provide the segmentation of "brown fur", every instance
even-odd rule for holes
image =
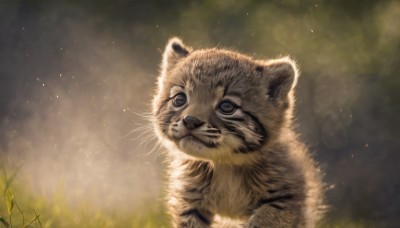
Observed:
[[[216,222],[247,227],[314,227],[321,217],[322,193],[322,186],[319,173],[305,146],[299,142],[291,128],[293,111],[294,91],[298,76],[298,71],[295,63],[288,57],[274,60],[259,61],[238,53],[221,49],[209,49],[193,51],[183,45],[179,39],[173,37],[167,45],[163,58],[162,69],[153,103],[154,125],[156,134],[167,149],[169,185],[168,203],[174,227],[209,227],[213,225],[219,227]],[[193,117],[199,122],[194,129],[188,125],[185,116]],[[221,108],[223,101],[228,101],[228,109]],[[181,107],[175,104],[182,100],[186,102]],[[234,105],[233,113],[224,112],[230,108]],[[235,221],[224,222],[224,216]]]

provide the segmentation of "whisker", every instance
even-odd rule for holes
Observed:
[[[125,138],[129,136],[134,133],[145,130],[147,131],[149,130],[153,130],[149,128],[139,127],[140,128],[136,128],[128,132],[128,133],[121,137],[119,138],[121,139]]]
[[[199,135],[210,136],[208,135],[213,136],[219,136],[222,134],[218,133],[220,134],[213,133],[201,132],[194,132]]]
[[[259,143],[260,140],[262,140],[262,136],[249,129],[245,124],[239,122],[233,121],[231,121],[227,120],[227,121],[232,123],[242,128],[239,128],[246,134],[250,136],[251,137],[246,137],[247,140],[247,138],[249,139],[253,142],[255,143]]]
[[[137,116],[141,117],[145,119],[149,118],[153,118],[153,116],[152,112],[142,112],[144,111],[139,112],[137,111],[133,108],[124,108],[124,110],[126,110]]]
[[[206,132],[211,133],[221,133],[221,130],[217,129],[209,129],[207,130],[206,131]]]
[[[129,141],[133,141],[147,134],[149,134],[153,133],[152,130],[153,129],[148,129],[142,132],[137,136],[129,140]]]
[[[154,145],[150,151],[144,154],[141,154],[147,156],[151,155],[154,151],[156,151],[160,148],[161,144],[161,143],[158,139],[157,141]]]

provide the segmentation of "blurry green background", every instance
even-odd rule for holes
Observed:
[[[163,208],[164,186],[161,149],[156,147],[156,140],[152,134],[146,116],[150,110],[150,104],[164,46],[171,36],[180,36],[186,44],[195,48],[222,47],[239,51],[261,59],[290,55],[299,63],[301,76],[297,89],[297,119],[296,130],[311,149],[325,175],[324,180],[329,186],[327,201],[330,207],[323,227],[400,227],[400,145],[399,141],[400,131],[400,1],[311,0],[239,1],[230,0],[210,1],[170,1],[86,0],[82,1],[4,0],[0,4],[0,141],[1,177],[0,216],[9,221],[5,194],[6,188],[11,191],[26,220],[15,207],[11,214],[14,226],[27,225],[39,213],[41,221],[36,220],[30,225],[37,227],[169,227]]]

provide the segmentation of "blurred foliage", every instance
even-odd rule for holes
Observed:
[[[16,180],[14,183],[4,174],[0,180],[0,191],[5,193],[0,202],[0,227],[27,227],[67,227],[85,227],[89,228],[108,227],[122,227],[145,228],[160,228],[168,226],[167,218],[161,204],[156,202],[142,202],[143,206],[139,206],[140,210],[129,211],[123,210],[106,210],[95,207],[88,202],[84,195],[77,200],[78,204],[72,204],[66,200],[65,194],[66,188],[60,184],[58,191],[50,198],[43,195],[33,194],[26,186],[23,182]],[[4,167],[1,171],[6,174],[6,170]],[[12,194],[10,189],[14,189],[15,194]],[[11,183],[7,187],[5,183]],[[14,204],[18,209],[13,208]]]
[[[43,94],[38,89],[25,86],[32,72],[45,80],[64,71],[82,76],[79,82],[62,81],[74,89],[73,100],[66,106],[73,110],[86,110],[86,104],[100,104],[102,113],[128,102],[139,109],[148,109],[161,56],[166,41],[172,36],[180,36],[187,44],[196,48],[225,47],[243,52],[258,58],[274,58],[281,55],[291,55],[298,63],[302,72],[298,88],[297,118],[298,122],[297,130],[309,145],[326,173],[325,181],[335,187],[327,192],[327,201],[331,206],[324,227],[400,227],[398,216],[400,212],[400,182],[395,174],[400,172],[399,162],[400,110],[400,1],[312,0],[260,0],[178,1],[82,0],[62,1],[40,0],[7,0],[0,5],[0,26],[3,31],[0,35],[0,91],[0,117],[4,131],[0,132],[0,153],[11,154],[11,147],[7,142],[26,132],[24,127],[15,133],[9,123],[18,122],[25,126],[24,120],[34,117],[44,122],[52,115],[51,102],[43,97],[49,97],[53,91]],[[127,212],[96,210],[87,203],[71,206],[63,196],[67,190],[62,188],[54,199],[36,195],[20,184],[12,188],[14,197],[29,218],[34,218],[33,204],[43,222],[43,227],[72,227],[77,225],[87,227],[162,227],[166,219],[158,202],[142,202],[144,210]],[[108,86],[98,90],[93,85],[97,83],[97,79],[107,79]],[[102,97],[103,93],[111,96],[109,103],[87,97]],[[97,118],[87,118],[91,130],[98,123]],[[7,215],[5,202],[0,201],[0,215]],[[25,150],[36,145],[27,141],[26,145],[15,143]],[[37,102],[26,108],[25,97]],[[40,114],[36,113],[35,105],[40,107]],[[112,119],[120,113],[112,112]],[[71,120],[77,112],[71,112]],[[103,122],[109,123],[109,119],[104,118]],[[52,129],[55,124],[51,124],[47,129]],[[60,140],[66,145],[70,141]],[[14,212],[16,221],[19,213]],[[61,55],[60,47],[65,48]]]

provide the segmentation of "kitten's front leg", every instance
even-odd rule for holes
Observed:
[[[193,194],[188,194],[188,192],[176,189],[170,192],[168,206],[169,204],[169,212],[172,218],[172,223],[173,227],[178,228],[210,228],[214,215],[202,205],[201,195],[197,193],[191,192]]]
[[[244,226],[246,228],[280,228],[297,227],[301,226],[299,219],[301,217],[300,212],[300,207],[294,202],[282,202],[288,199],[281,197],[274,197],[276,198],[266,199],[260,200],[259,207],[255,210],[253,214]]]
[[[211,222],[213,217],[211,213],[205,210],[202,210],[194,208],[191,208],[181,212],[179,215],[178,223],[174,225],[176,225],[176,227],[183,228],[208,228],[211,226]]]
[[[177,228],[209,228],[211,225],[213,217],[213,214],[207,210],[203,209],[201,209],[191,206],[190,206],[183,209],[178,209],[176,208],[171,211],[173,219],[173,226]]]
[[[249,221],[245,224],[244,228],[279,228],[298,227],[294,225],[295,220],[294,216],[291,212],[281,211],[277,211],[277,209],[266,206],[262,206],[264,207],[257,209],[255,213],[250,217]]]

